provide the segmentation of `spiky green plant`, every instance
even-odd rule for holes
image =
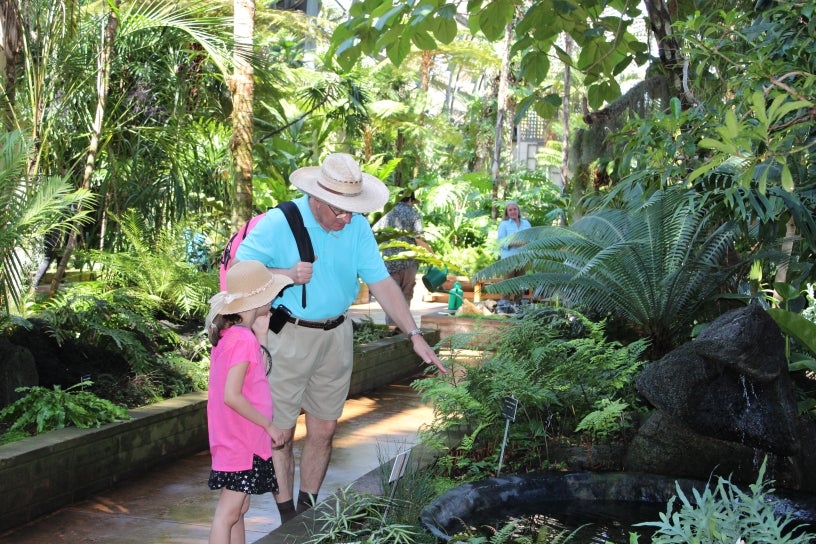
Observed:
[[[712,224],[705,208],[698,206],[694,194],[678,189],[658,190],[641,200],[628,200],[623,208],[605,208],[586,215],[568,227],[536,227],[519,232],[516,236],[527,244],[519,254],[497,262],[479,272],[477,278],[502,277],[517,269],[529,269],[529,274],[490,285],[488,291],[504,293],[525,293],[531,286],[538,297],[555,300],[564,305],[622,320],[637,333],[650,339],[653,357],[667,352],[679,341],[687,339],[694,321],[705,317],[713,298],[733,275],[734,268],[725,266],[725,258],[732,246],[734,231],[730,223]]]

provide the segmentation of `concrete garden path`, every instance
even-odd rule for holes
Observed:
[[[145,544],[176,543],[181,544],[206,542],[218,494],[207,487],[210,463],[208,450],[198,454],[148,472],[141,478],[121,482],[117,487],[0,535],[0,544],[49,544],[66,543]],[[332,459],[319,500],[358,480],[401,451],[416,444],[418,427],[432,418],[432,409],[422,404],[417,393],[406,382],[388,386],[348,400],[338,428]],[[247,543],[266,544],[301,541],[297,537],[273,530],[279,527],[279,518],[272,494],[253,497],[246,519]],[[352,307],[352,317],[370,316],[376,323],[384,323],[384,315],[376,302]],[[443,304],[422,302],[423,289],[420,282],[412,309],[416,316],[445,309]],[[298,458],[303,426],[300,421],[294,445]]]

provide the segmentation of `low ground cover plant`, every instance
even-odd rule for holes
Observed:
[[[24,396],[0,411],[0,424],[8,426],[7,432],[0,436],[0,444],[12,442],[26,437],[69,426],[84,428],[98,427],[106,423],[125,420],[129,418],[126,408],[99,397],[84,389],[90,386],[91,382],[84,382],[63,390],[59,385],[49,388],[39,386],[19,388],[17,392],[25,392]]]

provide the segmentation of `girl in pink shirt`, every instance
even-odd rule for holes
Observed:
[[[210,544],[241,544],[245,542],[244,516],[250,506],[250,495],[279,491],[271,457],[273,448],[283,448],[283,432],[272,424],[273,403],[266,375],[265,341],[269,324],[270,302],[292,281],[285,276],[271,273],[261,262],[244,260],[232,266],[226,274],[226,290],[215,295],[210,301],[211,307],[205,323],[208,336],[213,346],[211,353],[207,409],[209,438],[212,467],[208,483],[210,489],[221,489],[212,524],[209,540]]]

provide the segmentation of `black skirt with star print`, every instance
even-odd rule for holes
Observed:
[[[278,484],[271,456],[268,460],[264,460],[257,455],[253,455],[253,468],[245,471],[229,472],[211,470],[208,482],[209,489],[219,489],[224,488],[234,491],[249,494],[263,494],[268,492],[277,493]]]

